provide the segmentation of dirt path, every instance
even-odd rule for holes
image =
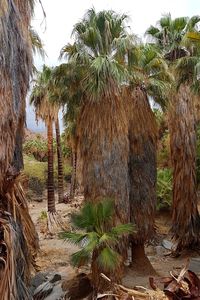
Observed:
[[[73,252],[77,251],[77,247],[68,243],[66,243],[62,240],[58,239],[57,234],[50,238],[46,236],[46,221],[45,217],[46,207],[46,202],[45,200],[41,202],[31,202],[29,205],[30,213],[37,229],[39,237],[41,250],[38,257],[37,262],[38,265],[43,272],[49,272],[54,271],[62,274],[63,277],[70,279],[73,277],[76,272],[77,271],[70,266],[70,256]],[[146,253],[149,259],[159,276],[167,276],[171,270],[178,274],[186,263],[188,257],[173,258],[169,256],[164,256],[165,253],[170,251],[162,249],[158,241],[158,245],[151,245],[146,248]],[[83,199],[81,196],[78,196],[73,203],[65,204],[56,204],[56,208],[58,213],[62,218],[67,226],[70,228],[70,222],[69,222],[71,213],[77,211],[79,208]],[[148,287],[149,277],[142,274],[138,274],[133,270],[127,267],[123,281],[123,284],[128,287],[133,287],[137,285]],[[168,233],[170,225],[170,216],[166,213],[156,217],[156,221],[158,236],[161,241],[164,238],[169,238]]]

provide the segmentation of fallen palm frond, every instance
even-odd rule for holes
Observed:
[[[169,277],[157,278],[158,279],[153,278],[149,278],[150,285],[152,289],[148,289],[143,287],[139,287],[132,289],[127,288],[122,285],[113,283],[112,287],[114,287],[114,291],[103,294],[99,294],[96,299],[107,299],[106,297],[110,296],[114,297],[108,299],[121,300],[129,300],[133,299],[138,300],[174,300],[193,299],[200,300],[200,280],[197,275],[193,272],[187,269],[186,265],[181,271],[179,275],[174,275],[171,271]],[[101,274],[102,278],[103,278],[107,281],[112,282],[109,278],[103,274]],[[160,289],[159,285],[160,284],[165,287]]]

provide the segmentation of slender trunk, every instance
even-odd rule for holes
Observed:
[[[75,194],[76,186],[76,177],[77,161],[77,153],[74,148],[72,151],[72,175],[71,179],[70,194],[70,198],[73,199]]]
[[[61,144],[60,133],[59,120],[58,118],[55,122],[56,135],[57,147],[57,151],[58,169],[58,202],[61,203],[63,202],[64,194],[63,176],[63,170],[62,153]]]
[[[129,121],[129,140],[130,144],[129,155],[129,166],[130,188],[130,193],[129,197],[130,205],[130,219],[137,227],[137,234],[135,234],[131,237],[132,243],[132,248],[136,245],[140,248],[144,247],[144,243],[153,238],[155,231],[155,225],[154,221],[156,202],[156,145],[157,131],[155,118],[152,111],[145,91],[139,87],[132,91],[126,91],[126,106],[128,110],[127,113]],[[145,251],[141,252],[144,256],[143,260],[147,261],[148,260],[145,256]],[[133,248],[131,253],[135,252]],[[141,264],[142,268],[142,260],[140,260]],[[134,257],[131,258],[134,262]]]
[[[53,131],[52,120],[50,119],[47,127],[48,133],[48,180],[47,184],[48,196],[48,212],[52,213],[56,212],[55,206],[55,202],[54,183],[54,176],[53,159],[54,159],[53,154]]]
[[[129,204],[129,190],[128,167],[128,129],[126,116],[121,99],[113,93],[112,99],[105,97],[100,102],[87,102],[80,113],[80,119],[78,125],[78,154],[81,156],[77,158],[81,162],[82,174],[82,182],[84,189],[84,194],[86,201],[96,202],[105,198],[113,199],[115,204],[115,209],[114,224],[129,222],[130,215]],[[127,251],[127,243],[120,243],[119,247],[122,254]],[[100,276],[101,270],[98,265],[98,276]],[[114,274],[110,274],[111,278],[114,277]]]
[[[170,139],[171,155],[173,170],[173,207],[172,226],[171,230],[177,243],[177,251],[180,251],[185,248],[191,248],[197,246],[200,240],[200,219],[197,207],[196,172],[196,141],[195,122],[195,118],[193,98],[190,91],[190,87],[185,85],[181,85],[177,94],[177,95],[173,97],[170,110],[169,121]]]

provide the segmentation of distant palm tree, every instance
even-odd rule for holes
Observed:
[[[200,16],[195,16],[189,19],[185,17],[172,19],[170,14],[164,16],[160,19],[157,27],[151,26],[146,32],[160,48],[163,52],[166,59],[168,61],[169,67],[175,79],[171,86],[168,96],[169,100],[169,123],[170,137],[171,153],[173,169],[173,217],[172,232],[177,243],[177,251],[187,248],[195,247],[200,241],[199,231],[200,225],[200,219],[197,207],[196,174],[196,143],[195,122],[194,97],[191,91],[191,80],[194,72],[191,73],[191,62],[195,60],[192,58],[195,48],[185,44],[185,40],[188,32],[195,32],[199,29],[197,26],[200,20]]]
[[[109,276],[113,276],[118,283],[121,277],[121,266],[123,259],[117,250],[118,240],[123,236],[131,233],[135,230],[132,224],[119,224],[113,228],[112,226],[114,211],[113,202],[109,199],[103,199],[105,200],[95,204],[90,203],[86,203],[79,214],[72,215],[72,223],[74,227],[78,229],[78,232],[64,232],[60,234],[60,237],[76,245],[80,245],[82,249],[72,254],[71,259],[73,265],[79,267],[86,265],[90,260],[91,262],[92,280],[94,288],[96,292],[105,290],[105,282],[101,277],[100,271]]]
[[[54,102],[51,103],[49,99],[49,91],[51,80],[52,69],[46,66],[44,66],[42,71],[39,75],[35,85],[34,85],[30,99],[30,103],[34,105],[36,115],[36,119],[40,118],[44,121],[47,127],[48,151],[48,180],[47,184],[48,198],[48,212],[53,215],[56,211],[55,204],[54,181],[53,155],[53,123],[58,117],[59,106]]]

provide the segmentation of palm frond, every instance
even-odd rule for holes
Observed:
[[[81,250],[76,252],[72,254],[71,258],[71,262],[73,266],[75,266],[79,267],[85,265],[89,262],[91,255],[92,254],[87,252],[83,249]]]
[[[85,233],[69,232],[63,232],[59,233],[59,238],[63,239],[67,242],[69,242],[73,244],[78,245],[84,240],[87,235]]]
[[[114,234],[116,236],[126,235],[134,232],[135,228],[133,224],[120,224],[116,226],[111,229],[111,234]]]
[[[112,272],[116,270],[120,265],[122,260],[121,256],[117,252],[112,249],[108,247],[105,247],[100,253],[97,259],[97,262],[101,269]]]

